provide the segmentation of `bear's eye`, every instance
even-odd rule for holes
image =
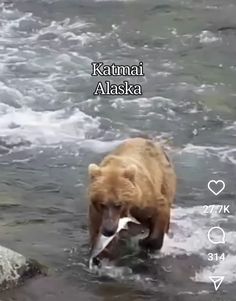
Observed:
[[[104,209],[105,207],[105,205],[98,200],[94,200],[93,205],[96,209],[98,211],[100,211]]]
[[[100,207],[101,209],[105,209],[106,207],[106,205],[102,203],[100,203]]]
[[[121,204],[115,204],[113,205],[115,209],[121,209]]]

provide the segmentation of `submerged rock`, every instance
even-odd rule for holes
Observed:
[[[33,277],[38,274],[46,274],[46,267],[43,266],[36,261],[26,258],[22,255],[14,251],[4,247],[0,246],[0,291],[13,287],[22,283],[25,279]]]

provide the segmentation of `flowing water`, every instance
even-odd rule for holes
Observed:
[[[27,282],[25,286],[1,294],[0,299],[5,301],[118,300],[177,300],[186,301],[235,300],[236,264],[236,191],[235,187],[236,165],[236,5],[235,0],[145,0],[121,1],[77,0],[0,0],[0,202],[1,244],[50,266],[50,275]],[[109,269],[98,275],[88,270],[88,253],[87,204],[86,193],[88,164],[99,160],[125,138],[136,136],[140,133],[168,142],[178,176],[178,192],[172,214],[171,231],[161,252],[145,259],[135,255],[123,259],[123,264]],[[91,77],[91,61],[131,65],[143,60],[145,77],[128,79],[141,83],[143,88],[143,95],[139,97],[119,96],[94,97],[93,93],[99,78]],[[212,245],[207,238],[207,232],[211,226],[222,226],[226,233],[226,245]],[[207,182],[212,179],[223,179],[226,184],[225,190],[217,198],[207,190]],[[230,204],[230,214],[204,213],[203,206],[209,204]],[[226,276],[219,291],[215,292],[209,276]],[[225,253],[225,261],[208,262],[208,252]],[[114,82],[121,79],[113,78]]]

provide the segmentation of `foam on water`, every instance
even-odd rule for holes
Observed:
[[[227,221],[227,218],[217,214],[203,214],[203,206],[196,206],[189,208],[180,208],[173,209],[172,213],[172,217],[171,236],[166,236],[164,245],[159,255],[160,257],[168,255],[176,256],[181,255],[190,255],[194,254],[202,256],[206,256],[207,251],[211,250],[212,246],[208,239],[207,234],[209,230],[212,226],[212,218],[214,218],[214,225],[216,225],[223,221]],[[226,236],[226,240],[229,241],[231,240],[232,233],[227,231]],[[230,245],[230,249],[233,251],[236,250],[234,246]]]
[[[98,129],[99,125],[98,119],[94,119],[78,109],[74,110],[68,117],[68,113],[64,110],[37,112],[30,109],[31,108],[24,107],[17,109],[7,106],[3,107],[4,111],[0,119],[0,135],[1,137],[21,138],[35,145],[50,144],[56,144],[63,141],[67,142],[72,141],[76,141],[80,139],[84,139],[87,133]]]
[[[104,154],[111,151],[125,141],[125,139],[123,140],[104,141],[100,141],[96,139],[87,139],[80,142],[80,146],[82,149],[86,149],[95,152],[95,153]]]
[[[88,271],[96,274],[100,276],[103,276],[122,281],[130,281],[138,283],[140,285],[145,284],[145,289],[147,284],[147,283],[152,281],[151,277],[150,277],[136,273],[134,273],[132,269],[126,266],[116,266],[109,262],[103,259],[101,267],[93,266],[92,271],[91,269]]]
[[[179,153],[193,153],[199,156],[209,157],[212,156],[218,157],[221,161],[225,162],[229,162],[235,164],[236,164],[236,148],[231,146],[220,147],[208,146],[195,145],[188,143],[184,148],[179,151]]]
[[[225,128],[227,129],[224,130],[236,130],[236,122],[233,122],[233,124]]]
[[[216,213],[203,214],[203,206],[195,206],[197,207],[185,208],[178,207],[172,211],[172,217],[171,236],[166,235],[164,245],[160,253],[156,257],[158,258],[167,256],[190,255],[196,255],[201,257],[205,262],[207,259],[207,255],[210,251],[214,253],[212,244],[209,242],[207,234],[212,225],[212,220],[214,220],[214,226],[218,225],[222,222],[227,222],[230,218],[230,221],[236,224],[236,217],[231,215],[226,217]],[[193,280],[199,282],[210,282],[209,276],[218,275],[226,275],[226,282],[231,283],[236,281],[236,233],[225,229],[226,237],[226,243],[224,247],[226,256],[224,261],[220,261],[219,263],[212,266],[207,266],[196,272],[196,274]],[[215,239],[217,234],[214,234]]]
[[[202,31],[199,36],[200,43],[211,43],[219,41],[221,41],[221,39],[222,38],[218,37],[211,32],[209,31],[204,30],[206,31]]]
[[[1,5],[0,20],[2,25],[0,39],[2,47],[0,47],[0,99],[0,139],[12,142],[22,140],[28,142],[32,145],[45,145],[82,140],[92,131],[96,131],[100,124],[97,118],[92,117],[78,109],[70,109],[71,106],[78,107],[71,102],[70,97],[66,98],[66,94],[62,87],[62,82],[68,85],[77,76],[86,80],[88,76],[91,59],[79,51],[80,47],[98,38],[98,34],[83,30],[91,25],[77,17],[72,20],[68,18],[61,21],[48,21],[29,13],[24,13],[10,6]],[[62,51],[64,41],[78,40],[77,52],[71,51],[67,47]],[[64,106],[60,105],[63,98]]]
[[[210,267],[203,268],[199,273],[198,271],[193,279],[193,280],[197,282],[211,282],[210,277],[215,275],[220,276],[224,276],[224,283],[231,283],[236,282],[236,254],[232,255],[230,255],[226,256],[224,261],[221,261],[218,265],[214,265]]]

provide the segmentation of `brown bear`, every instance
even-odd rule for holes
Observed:
[[[111,153],[105,157],[99,165],[93,164],[89,165],[88,170],[90,179],[89,188],[89,226],[91,247],[92,249],[100,233],[108,237],[114,235],[118,226],[119,218],[130,215],[136,218],[141,224],[149,229],[149,235],[140,241],[140,246],[151,251],[160,250],[163,244],[164,234],[168,232],[170,220],[170,213],[171,205],[174,199],[176,190],[176,176],[172,164],[161,145],[150,140],[141,138],[132,138],[127,140],[120,145]]]

